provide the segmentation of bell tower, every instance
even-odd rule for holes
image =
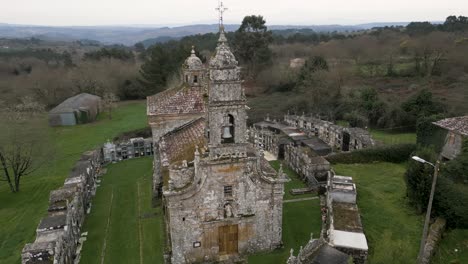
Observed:
[[[222,14],[226,9],[221,5],[217,9],[220,13],[220,34],[215,54],[211,59],[209,63],[210,80],[209,81],[209,112],[208,116],[209,122],[209,141],[210,157],[214,158],[234,155],[238,156],[246,153],[247,140],[246,139],[246,122],[247,118],[246,109],[246,100],[240,77],[240,69],[238,62],[228,46],[222,22]]]

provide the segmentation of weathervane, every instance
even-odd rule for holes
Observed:
[[[223,26],[223,13],[227,10],[229,9],[227,8],[225,8],[222,1],[218,1],[218,7],[216,9],[219,13],[219,24],[220,30]]]

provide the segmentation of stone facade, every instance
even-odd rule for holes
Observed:
[[[80,245],[81,228],[87,211],[91,205],[91,199],[95,190],[95,181],[102,161],[99,149],[93,151],[85,152],[76,164],[62,187],[51,192],[49,199],[48,216],[42,219],[36,230],[36,240],[32,243],[26,244],[22,251],[22,264],[49,263],[55,263],[60,264],[73,263],[77,257],[77,249]]]
[[[318,119],[318,118],[288,114],[284,118],[284,122],[290,126],[297,128],[311,135],[316,136],[332,147],[333,149],[341,151],[350,151],[373,146],[375,143],[370,134],[367,130],[359,128],[354,128],[344,127],[334,124],[331,122]]]
[[[167,234],[167,243],[170,249],[168,260],[174,263],[232,262],[242,260],[246,254],[272,250],[281,246],[282,210],[285,176],[282,172],[277,173],[264,158],[262,151],[249,144],[247,130],[246,98],[240,77],[240,68],[228,45],[221,26],[217,49],[206,70],[193,51],[183,66],[184,87],[148,98],[148,111],[149,121],[153,131],[153,142],[155,147],[154,178],[155,198],[162,194]],[[181,107],[166,103],[180,101]],[[197,82],[193,82],[195,73]]]

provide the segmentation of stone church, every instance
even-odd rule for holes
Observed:
[[[194,49],[183,65],[182,72],[183,85],[148,97],[147,113],[149,123],[152,129],[155,152],[153,182],[154,200],[164,208],[168,251],[172,263],[201,263],[220,262],[229,263],[241,260],[246,254],[272,250],[282,245],[282,209],[284,184],[287,180],[282,171],[276,172],[263,157],[263,152],[248,143],[246,98],[240,77],[240,68],[236,59],[228,45],[222,24],[216,52],[205,66],[197,56]]]

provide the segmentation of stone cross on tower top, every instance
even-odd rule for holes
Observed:
[[[228,8],[225,8],[222,1],[219,1],[218,3],[218,7],[215,9],[218,11],[219,15],[219,24],[220,32],[223,31],[224,31],[223,18],[223,16],[224,12],[228,10]]]

